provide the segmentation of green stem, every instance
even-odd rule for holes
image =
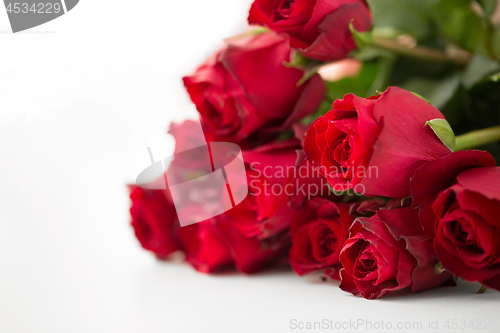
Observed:
[[[436,62],[451,62],[460,67],[467,65],[470,59],[470,55],[450,55],[442,51],[422,46],[409,47],[399,44],[394,40],[377,36],[373,36],[370,44],[377,47],[405,56]]]
[[[500,141],[500,126],[496,126],[488,128],[474,131],[473,131],[456,137],[455,151],[468,149],[477,147],[486,144],[498,141]]]

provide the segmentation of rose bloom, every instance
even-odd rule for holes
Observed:
[[[251,274],[265,269],[269,267],[281,265],[286,263],[290,240],[287,231],[262,241],[252,237],[245,237],[235,226],[236,221],[223,214],[208,220],[184,227],[180,227],[174,207],[165,190],[145,190],[136,186],[131,186],[131,192],[132,206],[130,210],[132,218],[132,224],[137,238],[145,249],[151,251],[160,259],[167,259],[168,255],[178,250],[182,250],[185,254],[187,262],[200,272],[207,273],[212,273],[233,267],[242,273]],[[237,215],[243,216],[238,212],[239,206],[233,209]]]
[[[252,237],[247,237],[234,227],[234,220],[228,219],[227,215],[222,214],[212,219],[184,227],[179,230],[179,238],[186,255],[186,260],[198,271],[204,273],[212,273],[234,267],[241,273],[252,274],[270,267],[285,264],[289,245],[289,237],[285,234],[262,241]]]
[[[415,199],[415,205],[420,207],[420,220],[424,228],[434,239],[434,246],[437,256],[443,267],[455,275],[469,281],[478,281],[487,287],[493,288],[500,291],[500,218],[497,211],[500,206],[500,171],[491,155],[485,152],[472,150],[468,151],[457,152],[445,158],[430,163],[418,169],[412,182],[412,193]]]
[[[346,57],[348,53],[356,48],[349,27],[351,20],[357,32],[370,30],[372,23],[371,14],[365,1],[361,0],[255,0],[250,10],[248,19],[249,23],[263,25],[273,30],[290,36],[290,43],[292,47],[298,49],[301,53],[310,58],[322,61],[329,61],[342,59]]]
[[[228,246],[233,257],[236,269],[241,272],[247,274],[255,273],[269,268],[282,266],[288,264],[288,253],[290,245],[290,238],[287,231],[275,235],[262,240],[251,237],[247,237],[241,233],[239,229],[234,226],[235,222],[227,216],[221,215],[219,219],[218,225],[221,231],[227,240]],[[234,210],[238,210],[237,206]]]
[[[297,151],[301,149],[298,139],[290,139],[285,141],[267,143],[255,148],[242,151],[242,156],[245,164],[246,174],[242,179],[230,178],[234,181],[242,182],[243,187],[248,185],[248,195],[236,207],[223,213],[227,218],[234,221],[234,226],[246,237],[256,237],[260,239],[269,238],[289,229],[292,217],[296,207],[300,205],[301,201],[295,194],[295,187],[300,178],[292,179],[298,156]],[[183,158],[178,161],[174,160],[171,164],[180,165],[185,168],[177,168],[181,171],[178,176],[181,179],[187,179],[190,174],[196,174],[200,165],[211,165],[208,150],[204,152],[196,148],[193,154],[188,154],[187,158]],[[176,139],[175,153],[179,154],[190,147],[186,135],[192,136],[198,142],[203,134],[193,132],[194,125],[192,121],[186,121],[180,125],[172,126],[170,131]],[[192,214],[198,214],[197,210],[202,209],[201,204],[190,204],[182,208]],[[327,182],[316,172],[316,181],[323,181],[323,193],[330,193]],[[224,197],[217,198],[220,193],[215,192],[215,202],[220,202]],[[307,193],[307,187],[303,192]]]
[[[354,219],[349,213],[349,205],[338,204],[322,198],[317,197],[308,201],[297,211],[292,221],[291,231],[292,245],[289,256],[290,263],[293,269],[297,274],[302,275],[309,274],[322,269],[328,269],[329,275],[335,279],[339,279],[339,270],[342,267],[339,260],[339,255],[343,245],[349,234],[349,228]]]
[[[130,186],[130,198],[132,202],[130,210],[131,218],[131,224],[134,230],[136,236],[143,248],[152,252],[160,259],[164,259],[170,254],[180,249],[179,241],[177,237],[177,232],[179,225],[174,205],[169,197],[169,193],[165,190],[149,190],[143,189],[137,186]]]
[[[304,84],[297,86],[298,81],[305,75],[304,71],[283,65],[290,60],[289,37],[271,32],[259,33],[249,32],[227,40],[224,46],[197,68],[194,74],[184,77],[184,84],[202,119],[206,135],[222,141],[229,141],[254,146],[257,141],[263,141],[276,136],[283,130],[288,128],[294,123],[318,108],[324,96],[325,86],[320,76],[316,74]]]
[[[287,168],[294,168],[297,158],[297,151],[300,147],[298,140],[293,139],[282,142],[272,142],[250,150],[243,150],[243,157],[246,168],[248,188],[249,192],[247,197],[238,205],[237,209],[233,209],[224,213],[235,221],[235,225],[246,237],[256,237],[263,239],[277,234],[289,228],[295,208],[289,205],[290,197],[285,192],[285,183],[287,179]]]
[[[292,268],[299,275],[309,274],[324,269],[325,274],[333,279],[340,280],[339,272],[342,267],[339,258],[340,252],[349,234],[349,230],[355,218],[373,216],[378,209],[390,205],[380,198],[359,202],[353,202],[348,204],[336,203],[321,197],[315,197],[307,201],[298,209],[293,218],[290,232],[292,240],[292,245],[289,257]],[[398,204],[402,203],[398,199]]]
[[[345,243],[340,255],[340,261],[344,268],[340,271],[341,279],[340,288],[345,291],[369,299],[381,298],[389,292],[407,288],[413,292],[419,292],[442,284],[450,280],[452,274],[446,273],[436,274],[434,266],[438,263],[433,249],[432,241],[423,231],[418,222],[418,211],[410,207],[380,210],[373,216],[369,218],[359,218],[355,220],[350,230],[350,237]]]
[[[211,273],[222,270],[226,268],[233,267],[234,262],[224,237],[217,226],[215,224],[214,219],[187,226],[181,228],[178,233],[181,244],[186,256],[186,261],[194,267],[197,271],[205,273]]]
[[[368,98],[362,98],[349,94],[333,103],[333,109],[314,121],[307,131],[304,144],[304,150],[309,159],[328,180],[332,187],[339,192],[352,188],[355,192],[368,196],[383,196],[395,198],[401,198],[410,196],[409,181],[416,169],[425,163],[451,154],[451,150],[442,143],[429,126],[425,126],[427,121],[438,118],[445,119],[440,111],[422,99],[410,92],[397,87],[389,87],[382,95]]]
[[[253,149],[243,151],[243,156],[246,166],[249,194],[236,208],[225,213],[235,221],[235,225],[245,236],[263,239],[274,236],[290,228],[291,222],[296,210],[302,206],[306,201],[314,197],[323,197],[338,201],[339,197],[333,194],[324,178],[308,164],[297,139],[291,139],[286,141],[269,143]]]

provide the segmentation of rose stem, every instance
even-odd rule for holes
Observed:
[[[468,64],[471,58],[470,54],[462,55],[458,54],[453,56],[442,51],[422,46],[409,47],[402,45],[391,39],[376,36],[372,36],[371,45],[394,52],[398,54],[410,57],[437,62],[452,62],[456,65],[462,67]]]
[[[500,126],[491,127],[483,129],[470,132],[456,137],[455,151],[468,149],[476,147],[493,142],[500,141]]]

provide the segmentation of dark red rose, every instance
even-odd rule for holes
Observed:
[[[130,186],[130,197],[132,201],[130,212],[132,220],[131,224],[134,229],[136,236],[143,248],[152,252],[160,259],[164,259],[170,254],[180,249],[177,234],[179,224],[174,206],[170,199],[168,199],[169,193],[164,190],[146,190],[136,186]]]
[[[186,256],[186,261],[192,265],[197,271],[205,273],[212,273],[233,266],[234,262],[231,254],[227,245],[227,241],[219,229],[214,219],[210,219],[199,223],[183,227],[179,231],[179,238]]]
[[[334,101],[332,110],[315,120],[307,131],[303,149],[310,160],[328,180],[335,190],[342,191],[349,189],[367,196],[383,196],[397,198],[409,197],[410,193],[409,181],[415,170],[426,162],[451,154],[451,150],[442,143],[429,126],[425,126],[427,121],[438,118],[444,119],[443,115],[435,107],[408,91],[395,87],[390,87],[381,95],[368,98],[360,98],[348,93],[343,100]]]
[[[328,197],[335,200],[336,196],[331,192],[325,179],[306,162],[298,140],[292,139],[282,142],[273,142],[251,150],[243,150],[243,156],[247,169],[247,178],[249,193],[247,197],[238,207],[225,213],[235,221],[235,225],[246,237],[255,237],[262,239],[274,236],[290,228],[291,221],[296,210],[308,199],[318,196]]]
[[[242,201],[247,196],[248,190],[245,168],[240,148],[235,143],[221,142],[206,142],[200,122],[186,121],[180,125],[172,124],[170,132],[176,138],[175,153],[172,158],[163,159],[163,165],[169,165],[166,174],[181,226],[188,225],[209,219],[231,209]]]
[[[315,111],[322,101],[325,90],[324,84],[320,76],[316,75],[303,85],[297,86],[298,81],[303,77],[304,71],[283,65],[290,60],[290,50],[288,37],[271,32],[257,34],[250,33],[227,40],[225,46],[214,54],[191,75],[183,78],[184,84],[201,117],[208,136],[217,138],[221,140],[239,143],[251,136],[268,138],[285,128],[289,128],[294,122]]]
[[[346,57],[348,53],[356,48],[349,27],[351,20],[357,31],[368,31],[372,25],[372,18],[366,2],[362,0],[255,0],[250,10],[248,19],[249,23],[263,25],[275,31],[289,35],[291,47],[298,49],[301,53],[310,58],[322,61],[338,60]]]
[[[300,147],[299,142],[293,139],[283,142],[266,144],[254,149],[242,151],[246,167],[249,194],[236,208],[225,213],[235,222],[235,226],[247,237],[257,237],[261,239],[267,238],[288,229],[295,209],[288,204],[290,197],[286,195],[284,186],[287,179],[287,172],[288,168],[294,167],[297,159],[297,151]]]
[[[349,215],[349,205],[337,204],[325,199],[316,197],[306,202],[296,213],[292,221],[291,232],[292,245],[289,256],[290,263],[293,269],[297,274],[302,275],[309,274],[322,269],[329,269],[329,274],[332,278],[339,279],[339,270],[342,267],[339,260],[339,255],[343,245],[348,236],[350,227],[354,218]]]
[[[183,249],[186,254],[186,260],[197,270],[204,273],[213,273],[229,267],[234,267],[239,271],[243,273],[250,274],[263,270],[271,266],[281,265],[282,263],[286,263],[286,258],[289,246],[289,238],[286,233],[264,241],[260,241],[252,237],[245,237],[234,225],[235,221],[228,219],[227,215],[222,214],[212,219],[184,227],[179,230],[179,236]]]
[[[438,262],[433,249],[432,241],[424,232],[418,222],[418,211],[410,207],[380,210],[373,216],[369,218],[359,218],[355,220],[350,230],[350,237],[346,242],[340,254],[340,261],[344,268],[340,271],[341,279],[340,289],[368,299],[380,298],[390,292],[407,288],[414,292],[422,291],[443,284],[451,278],[451,274],[446,272],[436,275],[435,266]]]
[[[281,233],[263,240],[252,237],[246,237],[233,225],[238,222],[230,219],[226,216],[222,215],[216,219],[219,221],[218,225],[221,231],[225,236],[229,248],[235,264],[236,269],[241,272],[247,274],[255,273],[271,267],[278,267],[288,263],[288,253],[290,245],[290,238],[287,231]],[[238,210],[237,206],[234,210]]]
[[[420,216],[422,224],[434,238],[434,246],[437,256],[443,267],[455,275],[469,281],[478,281],[486,286],[500,291],[500,218],[497,211],[500,206],[500,167],[495,166],[493,158],[487,152],[473,151],[462,151],[424,166],[416,172],[415,177],[412,181],[412,191],[421,210]],[[433,211],[428,211],[431,204]]]
[[[478,167],[482,167],[497,166],[494,158],[488,153],[484,151],[472,150],[455,152],[447,157],[430,162],[425,164],[416,171],[411,180],[411,195],[413,199],[413,206],[419,208],[420,212],[420,221],[423,228],[426,233],[434,239],[435,233],[435,226],[436,216],[433,211],[432,206],[438,195],[442,191],[452,186],[456,181],[456,177],[463,171]]]

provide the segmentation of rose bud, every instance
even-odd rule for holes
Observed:
[[[441,265],[456,276],[469,281],[478,281],[483,285],[500,291],[500,219],[498,215],[498,209],[500,205],[500,167],[495,166],[495,162],[489,153],[478,151],[462,151],[453,154],[443,159],[432,162],[418,169],[412,182],[412,193],[415,197],[415,205],[420,206],[420,220],[425,229],[434,239],[434,248]]]
[[[343,100],[336,100],[333,104],[333,109],[314,121],[306,133],[304,150],[309,159],[328,180],[334,190],[341,191],[352,189],[356,192],[368,196],[382,196],[396,198],[408,197],[410,193],[409,181],[415,170],[426,162],[451,154],[451,150],[439,139],[430,126],[426,126],[426,122],[435,119],[445,119],[440,111],[422,99],[410,92],[397,87],[390,87],[381,95],[368,98],[361,98],[348,93]]]
[[[305,71],[291,67],[287,67],[283,64],[290,61],[289,37],[270,32],[260,33],[251,32],[226,40],[225,45],[198,68],[193,75],[184,77],[184,84],[202,119],[207,136],[221,140],[254,145],[256,140],[262,140],[274,137],[297,121],[316,110],[324,97],[325,86],[320,76],[315,75],[301,86],[297,84],[304,75]]]
[[[233,266],[233,259],[230,252],[225,238],[218,228],[214,219],[209,220],[183,227],[179,231],[179,238],[183,249],[186,255],[186,261],[194,267],[198,271],[204,273],[213,273]]]
[[[349,228],[354,218],[349,215],[349,205],[337,204],[322,198],[317,197],[306,202],[297,212],[292,221],[291,231],[292,245],[289,256],[290,263],[294,271],[299,275],[309,274],[324,269],[328,268],[332,278],[340,280],[339,273],[341,266],[339,259],[339,255],[343,245],[349,234]]]
[[[236,221],[227,218],[229,216],[222,215],[218,218],[218,225],[221,231],[224,235],[233,258],[236,269],[240,272],[247,274],[252,274],[273,267],[279,267],[288,263],[288,253],[290,245],[290,238],[287,231],[281,233],[263,240],[252,237],[247,237],[240,232],[235,226]],[[239,209],[236,206],[235,210]]]
[[[170,254],[180,249],[177,234],[179,228],[179,224],[174,206],[167,191],[163,190],[149,190],[143,189],[137,186],[130,186],[130,196],[132,203],[130,210],[132,220],[131,224],[134,230],[136,236],[143,248],[152,252],[160,259],[164,259]]]
[[[275,265],[280,265],[285,262],[289,246],[289,238],[287,234],[283,234],[279,236],[262,241],[252,237],[246,237],[233,225],[238,221],[233,221],[226,215],[222,214],[212,219],[184,227],[179,231],[179,237],[183,248],[186,254],[186,259],[197,271],[205,273],[213,273],[227,268],[234,267],[240,272],[248,274],[254,273]],[[235,210],[239,210],[236,206]]]
[[[323,197],[338,201],[340,197],[335,195],[330,189],[325,179],[306,162],[298,140],[291,139],[283,142],[272,142],[253,149],[243,151],[243,156],[246,166],[249,194],[238,207],[225,213],[235,221],[235,225],[246,237],[256,237],[260,239],[265,239],[279,234],[284,231],[289,229],[295,211],[306,201],[314,197]]]
[[[248,188],[249,192],[247,197],[235,208],[224,213],[230,219],[234,221],[234,226],[246,237],[255,237],[263,239],[276,235],[289,228],[295,208],[289,204],[294,189],[286,187],[287,171],[294,167],[297,159],[297,151],[300,147],[298,140],[292,139],[282,142],[272,142],[250,150],[243,150],[243,157],[246,168]]]
[[[310,58],[322,61],[340,60],[346,57],[348,53],[356,48],[349,27],[351,20],[356,31],[368,31],[372,25],[372,19],[371,14],[365,1],[359,0],[255,0],[250,9],[248,20],[250,24],[258,24],[268,27],[273,30],[290,36],[290,45],[304,55]]]
[[[367,299],[379,298],[390,292],[407,288],[413,292],[419,292],[443,284],[451,278],[451,274],[447,273],[436,274],[434,266],[438,263],[433,250],[432,241],[423,231],[418,222],[418,211],[410,207],[385,210],[379,210],[373,217],[356,219],[350,229],[350,236],[340,253],[340,261],[344,268],[340,271],[341,279],[340,289],[358,296],[362,296]]]

